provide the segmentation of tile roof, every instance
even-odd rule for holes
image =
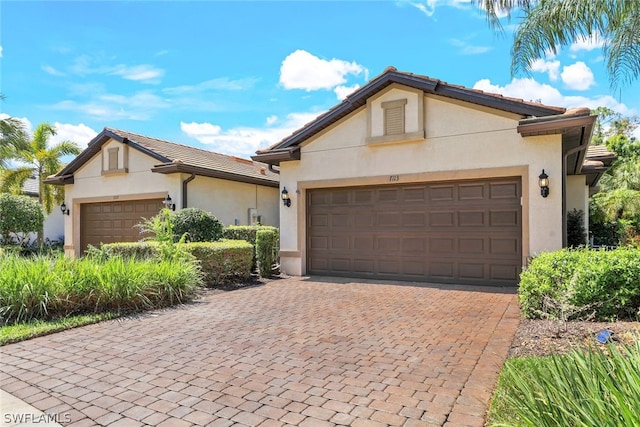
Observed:
[[[566,109],[562,107],[550,106],[539,103],[468,88],[459,85],[455,85],[436,79],[427,76],[398,71],[395,67],[387,67],[382,74],[373,78],[370,82],[347,97],[341,102],[291,134],[279,142],[263,150],[258,150],[252,158],[259,159],[262,155],[293,148],[314,135],[366,104],[366,100],[391,84],[396,83],[423,90],[426,93],[438,95],[494,108],[521,115],[523,118],[559,115],[565,113]]]
[[[277,188],[279,181],[279,174],[271,170],[267,164],[260,162],[210,151],[113,128],[104,128],[102,132],[89,142],[88,147],[58,173],[48,178],[45,182],[58,185],[71,184],[74,180],[74,173],[87,162],[99,153],[103,145],[110,140],[114,139],[144,153],[157,160],[157,163],[151,172],[166,173],[193,173],[198,175],[268,186]]]
[[[279,182],[279,175],[269,170],[268,165],[248,159],[223,154],[163,140],[113,128],[105,128],[105,130],[135,143],[154,153],[158,154],[165,159],[165,163],[179,163],[196,167],[267,180]]]

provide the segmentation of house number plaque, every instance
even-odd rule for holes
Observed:
[[[389,177],[389,181],[392,182],[393,182],[399,181],[399,175],[390,175]]]

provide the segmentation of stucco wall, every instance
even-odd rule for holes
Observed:
[[[237,225],[249,225],[249,209],[256,209],[263,225],[279,226],[279,197],[278,188],[273,188],[252,184],[228,181],[214,178],[197,177],[188,184],[188,206],[197,207],[211,212],[226,225],[235,225],[237,220]]]
[[[311,188],[382,184],[395,183],[516,176],[522,177],[523,191],[523,265],[529,256],[544,250],[553,250],[562,247],[561,148],[561,135],[552,135],[523,138],[516,131],[519,117],[501,112],[435,96],[425,96],[423,109],[426,140],[366,145],[368,112],[364,107],[302,146],[300,160],[281,163],[281,188],[286,185],[292,200],[292,207],[280,209],[281,237],[281,266],[287,274],[303,274],[305,270],[305,199],[306,191]],[[538,176],[543,168],[556,184],[547,198],[541,198],[538,184]]]

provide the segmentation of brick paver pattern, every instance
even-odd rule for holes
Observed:
[[[516,293],[499,289],[357,281],[322,278],[289,278],[230,292],[210,294],[195,303],[129,318],[84,327],[1,347],[1,388],[48,414],[58,414],[58,419],[71,419],[70,426],[200,426],[335,426],[482,426],[490,397],[519,321]]]

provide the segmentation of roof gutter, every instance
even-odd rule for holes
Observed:
[[[74,182],[74,175],[72,174],[67,174],[65,175],[54,175],[50,176],[43,181],[45,184],[56,185],[60,185],[73,184]]]
[[[264,163],[271,165],[279,165],[281,161],[300,160],[301,155],[299,146],[274,151],[258,152],[253,156],[251,156],[252,160]]]

